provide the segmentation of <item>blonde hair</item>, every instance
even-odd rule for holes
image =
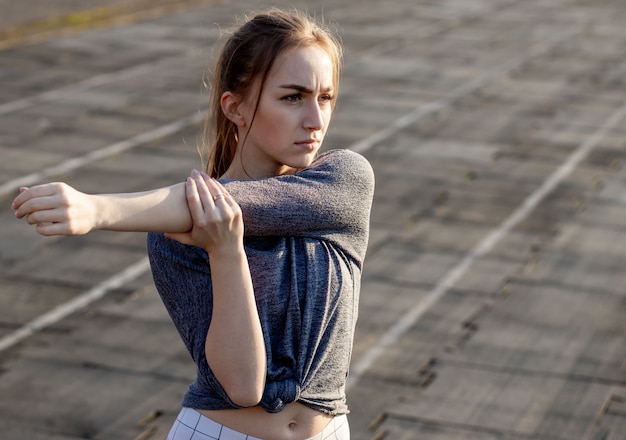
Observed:
[[[256,14],[243,23],[227,40],[217,61],[214,74],[207,120],[205,124],[206,171],[211,176],[217,178],[225,173],[233,161],[238,143],[237,126],[225,116],[221,108],[221,97],[227,90],[242,99],[248,97],[256,79],[260,79],[259,95],[263,89],[267,76],[276,58],[285,51],[317,44],[327,52],[334,66],[333,83],[336,95],[338,91],[342,59],[342,48],[338,39],[320,23],[304,13],[296,11],[288,11],[272,8]],[[255,113],[258,105],[257,95]]]

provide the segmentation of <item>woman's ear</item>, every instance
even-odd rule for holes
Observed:
[[[244,127],[246,124],[242,109],[243,111],[242,104],[235,96],[231,91],[227,91],[222,94],[220,102],[222,111],[227,118],[232,122],[239,127]]]

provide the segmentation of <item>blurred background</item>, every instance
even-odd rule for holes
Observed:
[[[270,5],[300,8],[325,19],[345,43],[345,63],[339,100],[324,148],[348,148],[363,154],[375,169],[377,184],[348,392],[353,440],[503,440],[626,439],[626,147],[626,2],[622,0],[355,0],[275,1]],[[235,19],[271,3],[248,0],[91,0],[0,0],[0,439],[163,439],[180,408],[181,398],[196,371],[153,287],[146,258],[144,234],[94,232],[82,237],[42,237],[14,217],[10,205],[19,187],[62,180],[88,193],[144,191],[182,181],[200,161],[197,151],[208,95],[203,85],[213,61],[215,43]]]

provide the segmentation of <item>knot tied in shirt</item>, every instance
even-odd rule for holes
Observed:
[[[267,383],[264,392],[261,402],[261,406],[271,413],[276,413],[282,411],[287,404],[295,402],[299,398],[301,390],[298,382],[293,379],[286,379],[286,380]]]

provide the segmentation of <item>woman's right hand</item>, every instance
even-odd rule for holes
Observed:
[[[184,233],[168,233],[167,236],[184,244],[197,246],[203,248],[210,254],[214,255],[218,254],[229,255],[243,250],[243,235],[244,229],[241,209],[223,186],[216,180],[194,170],[191,177],[187,179],[185,187],[187,202],[193,225],[191,231]]]
[[[96,228],[97,222],[97,208],[95,204],[94,197],[78,191],[64,183],[49,183],[28,188],[22,187],[19,194],[12,203],[16,218],[25,218],[28,223],[36,226],[36,231],[44,236],[59,235],[80,235],[85,234]]]

